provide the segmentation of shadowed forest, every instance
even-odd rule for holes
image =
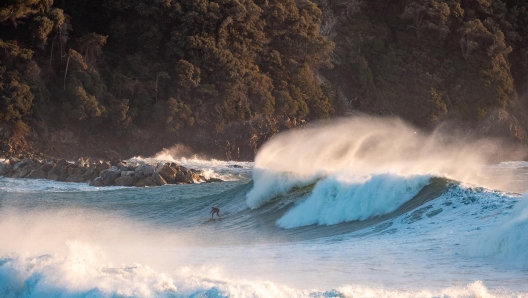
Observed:
[[[46,154],[109,157],[112,153],[124,157],[153,153],[165,147],[179,144],[210,156],[231,159],[252,159],[259,146],[278,132],[321,119],[344,116],[355,112],[400,117],[424,129],[430,129],[444,121],[454,121],[472,129],[480,127],[483,134],[524,143],[528,120],[522,95],[526,92],[528,73],[528,3],[520,0],[379,0],[372,1],[290,0],[7,0],[0,8],[0,152],[5,156],[16,153],[42,152]]]

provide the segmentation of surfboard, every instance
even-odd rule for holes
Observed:
[[[223,219],[221,218],[210,218],[208,219],[201,224],[209,224],[217,222],[215,221],[220,221]]]

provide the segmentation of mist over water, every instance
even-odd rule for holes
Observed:
[[[278,194],[286,192],[292,188],[311,184],[324,177],[332,176],[341,181],[353,182],[375,175],[388,173],[401,176],[418,175],[428,175],[447,178],[463,182],[500,189],[511,177],[489,179],[481,174],[483,167],[500,152],[502,144],[494,141],[467,139],[450,135],[448,131],[437,131],[426,134],[396,118],[384,118],[360,116],[353,118],[317,124],[306,128],[282,133],[274,137],[260,149],[255,159],[253,174],[255,185],[253,189],[248,195],[247,202],[249,207],[256,208]]]

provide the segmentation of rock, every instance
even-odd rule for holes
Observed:
[[[123,161],[120,161],[116,163],[115,166],[117,168],[121,171],[128,171],[128,167],[127,166]]]
[[[134,186],[138,187],[157,186],[157,185],[152,177],[149,176],[142,179]]]
[[[66,182],[75,182],[80,183],[85,181],[84,177],[83,176],[73,175],[68,177],[67,177],[65,181]]]
[[[59,179],[59,175],[56,174],[52,172],[49,172],[47,175],[46,179],[56,181]]]
[[[110,170],[106,172],[105,172],[103,176],[102,175],[103,182],[105,186],[110,186],[115,184],[115,180],[121,175],[119,171],[114,171]]]
[[[34,169],[36,170],[32,170],[26,177],[26,178],[33,179],[47,179],[47,175],[46,172],[41,169]]]
[[[34,169],[32,165],[28,163],[25,163],[22,165],[19,164],[23,162],[20,162],[16,164],[20,166],[15,170],[15,168],[13,169],[14,173],[11,177],[14,178],[23,178],[25,177]]]
[[[134,176],[135,172],[136,171],[131,171],[125,170],[127,171],[121,171],[121,175],[122,177],[127,176]]]
[[[86,182],[86,180],[91,180],[95,177],[93,177],[96,171],[97,170],[93,167],[91,167],[86,170],[87,171],[83,174],[83,178]]]
[[[169,166],[169,165],[166,164],[159,168],[159,174],[164,178],[167,183],[172,184],[176,182],[176,177],[178,173],[177,170],[174,169]]]
[[[70,165],[66,167],[67,171],[66,171],[68,175],[69,176],[74,175],[76,174],[78,169],[77,165]]]
[[[111,167],[110,163],[101,161],[99,161],[99,162],[95,164],[96,169],[100,172],[106,169],[109,169]]]
[[[43,171],[47,173],[48,172],[53,168],[55,163],[53,162],[55,161],[51,160],[46,162],[39,168]]]
[[[122,176],[115,179],[115,185],[120,186],[131,186],[133,182],[134,178],[131,176]]]
[[[59,166],[55,165],[53,168],[48,171],[48,173],[52,173],[58,176],[60,175],[61,171]]]
[[[24,160],[17,162],[13,165],[13,170],[18,172],[19,171],[28,164],[28,162]]]
[[[67,173],[61,173],[59,176],[58,181],[65,182],[67,179],[69,177]]]
[[[207,183],[222,182],[223,182],[223,180],[218,178],[208,178],[210,179],[206,179],[205,182]]]
[[[60,159],[62,160],[59,160],[56,164],[57,167],[61,168],[69,164],[65,159]]]
[[[143,166],[138,166],[135,170],[136,173],[140,171],[142,171],[146,177],[147,176],[152,175],[154,172],[154,167],[151,165],[141,165]]]
[[[188,169],[184,167],[180,166],[178,166],[178,169],[176,178],[176,182],[179,183],[191,184],[194,183],[193,177],[193,173]]]
[[[3,176],[8,174],[12,169],[12,167],[9,160],[8,161],[7,159],[2,162],[0,162],[0,176]]]
[[[166,180],[162,177],[160,173],[157,172],[152,175],[152,178],[157,185],[159,186],[167,184]]]
[[[19,159],[15,157],[10,157],[9,160],[11,166],[13,167],[16,163],[20,162],[20,159]]]
[[[101,177],[97,177],[88,185],[98,187],[103,187],[105,186]]]

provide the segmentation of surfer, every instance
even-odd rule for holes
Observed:
[[[212,208],[211,212],[210,210],[211,218],[213,218],[214,214],[217,214],[218,217],[220,217],[219,212],[219,208],[213,207]]]

